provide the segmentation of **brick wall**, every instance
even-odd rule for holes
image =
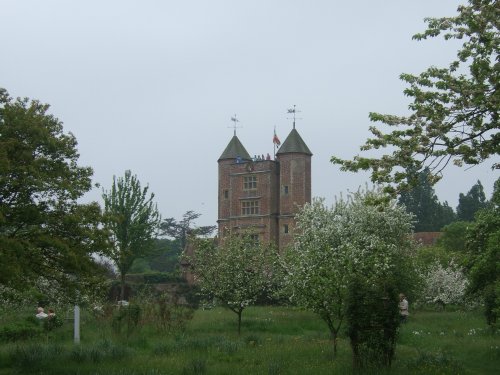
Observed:
[[[278,225],[279,227],[279,249],[281,250],[292,243],[295,224],[293,216],[301,206],[311,201],[311,156],[298,153],[292,153],[288,154],[282,154],[279,156],[280,170],[280,208]]]
[[[259,240],[265,243],[273,243],[281,250],[292,242],[295,224],[293,216],[304,203],[311,201],[311,156],[299,153],[280,154],[278,161],[270,160],[237,163],[234,159],[219,160],[219,180],[218,197],[219,201],[218,218],[219,233],[220,237],[229,232],[240,232],[246,230],[250,230],[259,235]],[[242,202],[258,202],[259,210],[258,214],[246,215],[242,210]],[[252,177],[256,179],[256,189],[244,189],[245,177]]]

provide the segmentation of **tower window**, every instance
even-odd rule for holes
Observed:
[[[250,234],[250,237],[253,243],[257,245],[259,244],[259,235],[257,234]]]
[[[283,228],[283,232],[286,234],[290,233],[289,232],[289,226],[288,224],[284,224]]]
[[[224,193],[224,198],[227,199],[229,198],[229,191],[228,190],[224,190],[223,195]]]
[[[245,176],[244,179],[243,186],[244,190],[255,190],[257,187],[257,177],[255,176]]]
[[[242,201],[242,215],[246,216],[251,215],[258,215],[259,213],[259,201]]]
[[[289,193],[289,186],[285,185],[284,187],[283,185],[283,191],[284,195],[288,195]]]

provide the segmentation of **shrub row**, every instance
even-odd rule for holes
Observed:
[[[145,273],[141,273],[131,274],[127,275],[127,281],[135,283],[155,284],[164,283],[185,283],[184,279],[175,273],[163,272],[149,272]]]

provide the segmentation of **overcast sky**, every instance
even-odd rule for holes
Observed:
[[[217,217],[217,161],[233,134],[230,119],[235,113],[240,121],[237,135],[251,155],[273,153],[272,135],[274,126],[283,142],[293,125],[285,112],[295,104],[300,111],[297,129],[313,153],[312,193],[333,202],[334,196],[365,184],[369,175],[342,172],[328,161],[332,155],[350,159],[369,136],[369,111],[405,115],[409,101],[401,93],[405,87],[397,77],[402,73],[419,73],[431,65],[446,66],[455,55],[458,44],[440,39],[418,42],[411,39],[412,35],[425,29],[424,17],[455,16],[457,6],[466,0],[293,1],[253,0],[242,1],[92,0],[81,1],[47,0],[0,0],[0,23],[3,37],[0,52],[0,83],[11,95],[34,98],[51,105],[51,111],[77,139],[81,165],[94,167],[94,181],[109,189],[114,175],[122,176],[128,168],[155,193],[162,216],[179,218],[186,210],[195,210],[203,215],[198,221],[199,225],[215,224]],[[497,173],[490,170],[491,160],[484,165],[466,170],[451,166],[435,189],[439,198],[456,208],[459,192],[466,193],[478,179],[482,181],[489,199]],[[101,189],[94,189],[84,200],[101,200]]]

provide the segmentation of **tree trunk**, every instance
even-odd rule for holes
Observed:
[[[241,310],[237,312],[238,316],[238,336],[240,336],[241,332],[241,318],[242,312]]]
[[[120,279],[120,301],[122,301],[124,300],[125,290],[125,275],[122,273],[121,272]]]
[[[331,331],[331,340],[333,344],[333,357],[336,358],[337,354],[337,332],[335,331]]]

